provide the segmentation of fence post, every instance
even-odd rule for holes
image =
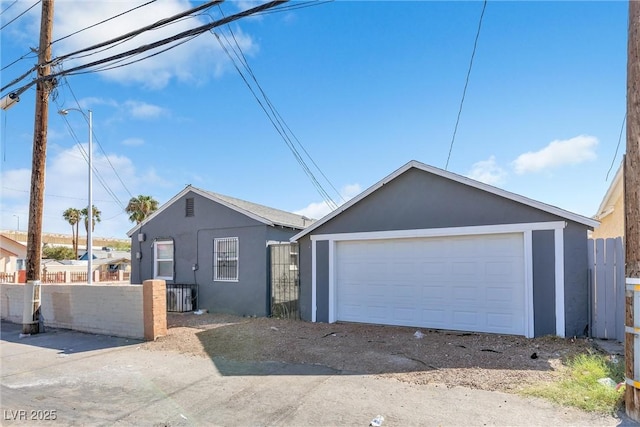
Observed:
[[[162,280],[146,280],[143,284],[143,308],[144,330],[144,336],[145,340],[153,341],[158,337],[168,334],[167,333],[166,281]]]

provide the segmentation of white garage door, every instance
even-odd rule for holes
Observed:
[[[521,335],[525,335],[525,298],[523,233],[427,238],[352,241],[336,242],[336,320],[370,323]]]

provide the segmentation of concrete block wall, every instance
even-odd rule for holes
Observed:
[[[140,339],[145,338],[145,312],[153,313],[152,325],[157,325],[152,333],[154,340],[157,336],[166,335],[166,298],[161,300],[158,295],[165,286],[164,281],[149,281],[151,282],[161,282],[148,285],[154,292],[156,297],[150,299],[148,303],[153,305],[144,310],[143,285],[45,284],[41,285],[41,311],[44,318],[45,326],[69,329],[86,332]],[[24,285],[0,284],[0,316],[4,319],[17,323],[22,323],[24,291]]]

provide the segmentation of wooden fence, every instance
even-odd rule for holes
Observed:
[[[624,247],[622,238],[611,238],[607,239],[588,239],[588,258],[590,274],[590,336],[594,338],[624,340],[625,324],[624,326],[625,312]]]

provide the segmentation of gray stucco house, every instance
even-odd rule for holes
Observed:
[[[588,323],[588,304],[587,231],[598,225],[597,221],[449,172],[415,161],[411,161],[339,208],[292,237],[299,244],[300,268],[300,303],[302,319],[324,322],[344,321],[519,335],[531,337],[551,334],[561,336],[584,336]]]
[[[291,237],[313,221],[306,217],[196,188],[188,186],[150,216],[127,233],[131,240],[132,262],[131,283],[141,283],[145,280],[157,278],[166,280],[168,288],[174,285],[197,285],[198,299],[198,308],[210,311],[252,316],[267,316],[270,310],[268,243],[288,242]]]

